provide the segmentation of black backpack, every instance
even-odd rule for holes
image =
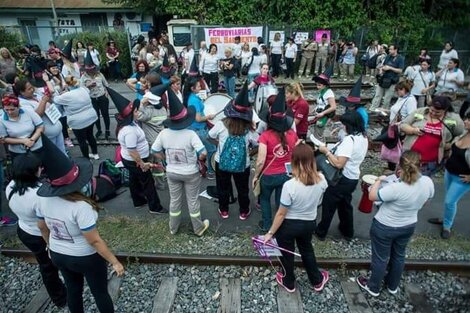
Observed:
[[[365,62],[367,62],[366,64],[368,68],[375,69],[377,66],[377,59],[379,55],[380,54],[376,54],[370,58]]]

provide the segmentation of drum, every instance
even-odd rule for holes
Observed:
[[[268,107],[267,100],[271,95],[277,95],[278,91],[275,85],[271,84],[267,84],[263,85],[259,85],[256,95],[254,108],[256,113],[259,114],[262,110],[264,106]]]
[[[216,122],[221,120],[226,117],[223,111],[226,106],[232,99],[231,97],[226,94],[216,93],[209,96],[204,102],[204,113],[206,116],[210,114],[216,115],[213,120],[207,121],[207,124],[209,128],[213,127]]]
[[[378,176],[372,175],[365,175],[362,177],[361,188],[363,193],[358,207],[359,211],[363,212],[368,214],[372,212],[373,203],[369,198],[369,189],[372,184],[376,181],[377,177]]]

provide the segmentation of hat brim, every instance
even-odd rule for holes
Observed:
[[[230,101],[226,106],[224,109],[224,113],[226,117],[243,119],[249,122],[252,122],[253,120],[253,111],[251,108],[249,111],[245,112],[240,112],[235,109],[232,105],[232,101]]]
[[[293,125],[294,121],[293,117],[287,115],[285,118],[279,119],[278,118],[268,119],[268,127],[280,132],[284,132],[292,128],[292,123]]]
[[[40,188],[38,189],[37,194],[42,197],[51,197],[62,196],[73,192],[80,191],[82,187],[86,185],[91,179],[93,175],[93,166],[89,159],[81,157],[73,160],[75,164],[79,167],[79,176],[70,184],[62,186],[52,186],[47,180],[43,182]]]
[[[339,100],[339,104],[345,107],[360,106],[364,105],[360,102],[352,102],[348,101],[346,97],[342,96],[341,96]]]
[[[168,128],[174,130],[180,130],[184,129],[188,127],[194,122],[196,113],[195,110],[196,109],[192,106],[188,106],[190,107],[187,107],[187,114],[185,118],[180,120],[177,122],[168,118],[164,121],[163,120],[163,125]]]
[[[318,76],[315,76],[311,79],[314,81],[321,84],[328,86],[330,85],[330,82],[326,80],[325,79]]]

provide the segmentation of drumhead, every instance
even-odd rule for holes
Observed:
[[[378,177],[374,175],[367,174],[362,177],[362,181],[370,185],[374,184],[374,183]]]
[[[216,122],[225,118],[225,115],[223,111],[226,106],[232,99],[231,97],[226,94],[218,93],[217,93],[210,95],[204,102],[204,113],[205,115],[214,114],[218,114],[212,121],[213,125]]]
[[[271,84],[265,84],[267,85],[263,85],[259,86],[256,94],[255,103],[255,111],[258,115],[262,110],[264,105],[268,107],[267,100],[271,95],[276,95],[278,94],[278,90],[275,85]]]

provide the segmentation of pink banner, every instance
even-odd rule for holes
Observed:
[[[324,33],[325,34],[327,35],[327,41],[328,43],[331,39],[331,31],[329,30],[316,30],[315,33],[315,41],[317,42],[321,42],[321,39]]]

